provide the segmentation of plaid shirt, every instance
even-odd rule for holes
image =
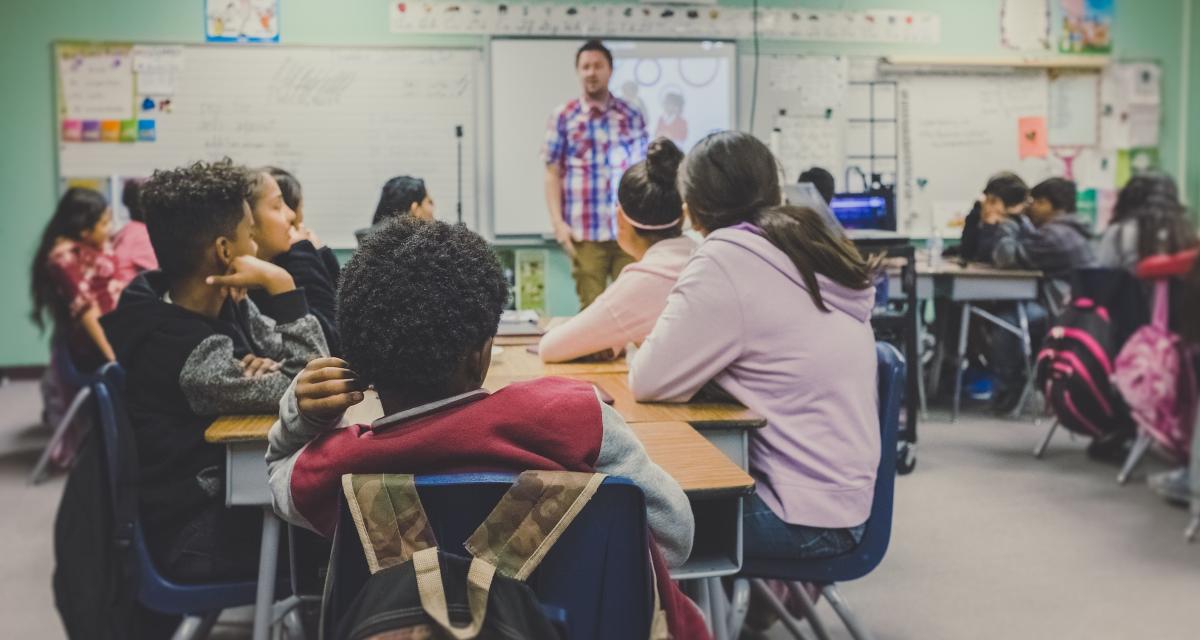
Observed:
[[[617,190],[621,176],[628,167],[644,158],[648,141],[644,116],[630,104],[612,95],[604,106],[591,105],[580,98],[573,99],[556,110],[550,118],[543,154],[546,165],[557,165],[561,170],[563,189],[563,219],[569,226],[575,239],[589,241],[607,241],[616,239],[616,223],[615,208]]]

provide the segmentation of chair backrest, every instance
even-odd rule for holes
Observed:
[[[647,636],[652,614],[653,598],[644,497],[638,486],[624,478],[608,477],[526,582],[546,606],[564,610],[571,639],[637,638]],[[441,551],[464,556],[463,545],[516,479],[514,474],[485,473],[417,477],[417,489]],[[332,549],[322,625],[329,638],[370,574],[355,527],[343,500]]]
[[[90,375],[80,370],[71,353],[67,339],[59,334],[55,334],[51,342],[52,355],[51,360],[55,375],[61,384],[74,391],[89,385],[94,381],[95,374]]]
[[[900,408],[906,380],[905,367],[901,354],[895,347],[887,343],[876,343],[878,408],[881,443],[881,455],[878,467],[872,506],[862,539],[852,552],[835,557],[815,560],[760,560],[747,557],[743,567],[743,574],[749,576],[828,583],[852,580],[869,574],[882,560],[889,545],[892,523]]]
[[[1113,348],[1119,350],[1137,329],[1149,322],[1149,300],[1145,287],[1127,270],[1119,268],[1106,268],[1095,267],[1077,269],[1071,273],[1071,299],[1086,298],[1090,299],[1107,310],[1113,330]]]
[[[109,363],[99,371],[93,389],[97,407],[112,509],[117,538],[127,544],[138,585],[137,598],[145,607],[160,613],[175,615],[199,614],[254,603],[256,582],[185,585],[174,583],[159,573],[146,545],[137,514],[137,460],[132,431],[124,401],[124,371],[115,363]]]

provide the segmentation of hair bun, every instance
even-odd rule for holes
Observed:
[[[678,168],[684,157],[684,153],[669,139],[665,137],[659,137],[652,141],[647,148],[646,159],[646,170],[651,181],[659,185],[674,188]]]

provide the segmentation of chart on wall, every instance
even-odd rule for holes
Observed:
[[[494,233],[498,235],[535,235],[551,233],[543,187],[546,168],[541,158],[552,111],[582,93],[574,68],[575,53],[582,41],[575,39],[495,39],[491,43],[492,179]],[[644,114],[648,137],[669,137],[686,150],[708,133],[734,127],[736,108],[735,45],[720,41],[605,41],[615,57],[609,87],[612,94],[625,100]]]
[[[369,225],[382,184],[396,174],[423,177],[443,219],[454,220],[458,188],[461,177],[464,222],[476,224],[476,149],[479,136],[477,78],[482,59],[478,50],[222,46],[144,46],[128,45],[59,45],[56,49],[59,85],[59,174],[61,178],[135,177],[198,160],[228,158],[247,166],[276,165],[295,173],[304,187],[306,222],[332,247],[354,247],[353,229]],[[463,165],[459,170],[456,130],[463,126]]]

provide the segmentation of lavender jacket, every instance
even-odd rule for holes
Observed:
[[[827,528],[855,527],[866,521],[872,504],[875,475],[880,456],[874,340],[869,322],[874,296],[873,288],[854,291],[818,275],[820,290],[829,312],[821,312],[813,303],[793,262],[770,242],[753,231],[730,228],[711,232],[691,259],[669,297],[665,311],[632,362],[629,383],[638,401],[686,402],[710,379],[739,401],[767,418],[767,427],[752,433],[750,444],[750,471],[757,481],[758,496],[787,523]]]

